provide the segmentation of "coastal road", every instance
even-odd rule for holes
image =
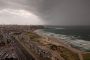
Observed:
[[[33,55],[31,55],[19,44],[17,40],[14,40],[13,44],[13,48],[14,47],[19,60],[36,60],[31,56]]]

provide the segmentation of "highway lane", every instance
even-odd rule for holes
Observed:
[[[16,51],[16,53],[18,56],[19,60],[36,60],[31,56],[33,55],[31,55],[23,48],[24,47],[20,45],[17,40],[14,40],[14,44],[13,45]]]

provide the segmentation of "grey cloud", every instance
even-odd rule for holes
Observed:
[[[64,1],[60,0],[52,0],[54,1],[49,0],[50,3],[49,3],[45,0],[47,4],[42,8],[46,8],[45,9],[41,9],[42,12],[43,10],[42,14],[45,16],[43,16],[45,19],[45,21],[46,19],[48,24],[53,24],[58,25],[56,24],[61,25],[90,25],[90,1],[88,0],[62,0]]]
[[[0,7],[2,8],[6,8],[6,7],[10,8],[21,9],[25,9],[29,11],[31,11],[40,17],[42,17],[40,18],[48,24],[53,25],[90,25],[90,0],[0,0]]]

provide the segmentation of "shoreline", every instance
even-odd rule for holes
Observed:
[[[62,39],[62,37],[59,37],[59,38],[54,35],[55,36],[52,36],[48,33],[44,31],[41,29],[37,30],[36,29],[35,33],[43,37],[45,37],[43,36],[47,37],[47,40],[50,36],[50,38],[54,38],[55,40],[56,41],[64,44],[71,47],[76,49],[82,52],[86,52],[89,53],[90,51],[90,46],[89,48],[90,44],[90,42],[89,44],[90,40],[89,42],[87,41],[82,40],[78,39],[74,40]],[[55,33],[50,33],[53,34]]]
[[[66,41],[64,41],[63,39],[58,39],[56,37],[53,37],[53,36],[43,35],[44,32],[39,31],[39,32],[37,31],[35,33],[39,35],[42,37],[46,38],[45,40],[47,41],[50,41],[51,42],[51,44],[55,44],[56,46],[60,46],[63,47],[63,49],[66,49],[66,51],[63,51],[63,52],[66,52],[69,51],[69,53],[73,54],[73,55],[76,55],[77,57],[74,57],[74,58],[78,58],[79,57],[79,60],[86,60],[87,58],[90,59],[90,52],[87,52],[87,51],[83,51],[73,47],[70,44],[66,43]],[[56,43],[56,44],[55,43]],[[59,52],[59,51],[58,51]],[[67,55],[68,55],[68,54]],[[65,55],[64,55],[65,56]],[[70,56],[70,55],[69,55]]]

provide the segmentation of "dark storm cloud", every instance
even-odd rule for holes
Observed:
[[[58,25],[56,24],[61,25],[90,25],[90,0],[44,0],[44,1],[41,7],[43,8],[39,9],[39,11],[43,14],[41,15],[45,15],[43,16],[45,19],[45,21],[46,19],[49,24],[53,24]]]
[[[90,0],[0,0],[0,8],[7,8],[5,7],[10,8],[21,9],[25,9],[29,11],[33,11],[31,12],[36,13],[36,15],[40,16],[42,19],[43,20],[48,24],[55,25],[90,25]]]
[[[38,7],[42,0],[0,0],[0,8],[7,8],[20,9],[24,9],[34,11],[36,11]]]

